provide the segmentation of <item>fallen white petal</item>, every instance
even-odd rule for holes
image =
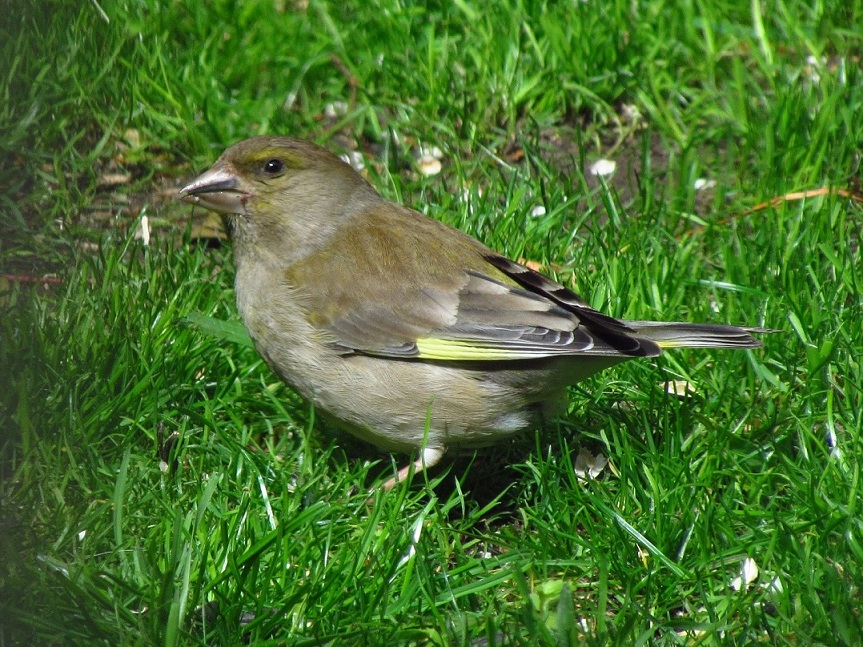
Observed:
[[[419,150],[420,158],[429,156],[439,160],[443,158],[443,153],[441,149],[437,146],[433,146],[429,147],[424,145],[420,145]]]
[[[347,153],[342,155],[341,159],[349,164],[357,171],[362,171],[365,167],[365,162],[362,154],[357,151],[351,151]]]
[[[348,107],[347,103],[343,101],[335,101],[325,105],[324,110],[325,117],[332,118],[345,115]]]
[[[143,214],[140,221],[140,233],[142,241],[144,246],[148,246],[150,242],[150,232],[148,216]]]
[[[778,576],[772,579],[764,588],[769,593],[778,594],[782,593],[784,589],[781,581]]]
[[[696,392],[695,388],[688,381],[682,380],[674,380],[669,382],[665,382],[664,386],[667,393],[680,397],[685,397]]]
[[[759,572],[758,567],[754,559],[748,557],[742,562],[740,575],[734,578],[730,585],[733,590],[738,591],[746,590],[751,583],[757,579]]]
[[[605,177],[613,175],[616,169],[616,162],[605,159],[601,159],[594,163],[590,168],[590,172],[592,175]]]
[[[418,166],[421,173],[426,176],[431,176],[439,174],[442,169],[442,164],[440,160],[430,155],[422,155],[418,161]]]
[[[575,462],[574,471],[580,481],[584,481],[598,477],[608,463],[608,459],[600,454],[595,456],[587,449],[581,448]]]

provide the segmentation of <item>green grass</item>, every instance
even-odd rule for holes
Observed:
[[[794,191],[857,187],[863,127],[863,6],[858,2],[597,2],[308,2],[67,2],[14,0],[0,22],[0,414],[0,644],[208,645],[265,644],[862,644],[863,519],[859,456],[863,456],[861,205],[845,195],[817,194],[749,213],[750,208]],[[208,166],[228,143],[262,132],[302,135],[339,151],[359,151],[370,179],[384,194],[464,229],[511,256],[537,261],[597,307],[621,317],[745,323],[781,329],[754,352],[687,351],[611,370],[573,388],[572,409],[560,421],[494,449],[458,458],[367,504],[367,490],[407,459],[379,454],[330,430],[237,338],[230,249],[203,246],[188,208],[170,199],[170,190]],[[579,482],[573,464],[582,448],[609,458],[598,479]],[[442,149],[443,172],[425,178],[415,164],[420,144]],[[602,156],[618,161],[618,172],[606,187],[585,169]],[[742,591],[731,587],[747,557],[759,566],[758,578]],[[689,380],[695,392],[682,398],[667,393],[670,380]],[[154,229],[149,246],[135,236],[143,214]],[[230,323],[213,331],[191,324],[202,317]],[[716,181],[712,189],[695,191],[698,178]]]

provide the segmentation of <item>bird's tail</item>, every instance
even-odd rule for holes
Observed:
[[[631,321],[626,320],[625,324],[636,331],[638,336],[642,336],[654,342],[662,349],[679,348],[718,348],[741,349],[757,348],[764,344],[751,335],[776,332],[774,330],[757,327],[741,327],[729,325],[698,324],[675,322]]]

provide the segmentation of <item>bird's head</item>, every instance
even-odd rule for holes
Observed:
[[[347,163],[323,148],[302,140],[276,136],[259,136],[239,142],[227,149],[212,167],[179,191],[178,197],[184,201],[207,208],[227,216],[236,239],[285,248],[307,248],[326,237],[327,233],[336,228],[342,219],[350,217],[356,206],[380,198],[371,186]]]

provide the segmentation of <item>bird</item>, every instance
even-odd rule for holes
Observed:
[[[382,450],[415,457],[381,486],[384,491],[439,462],[449,450],[485,448],[561,414],[566,405],[568,387],[625,360],[657,356],[672,348],[755,349],[763,344],[755,335],[772,331],[762,327],[617,319],[594,308],[566,286],[499,253],[460,230],[386,198],[346,162],[325,148],[300,138],[261,135],[229,146],[212,167],[178,191],[179,199],[222,214],[230,230],[235,267],[235,293],[238,310],[257,351],[279,377],[337,426]]]

